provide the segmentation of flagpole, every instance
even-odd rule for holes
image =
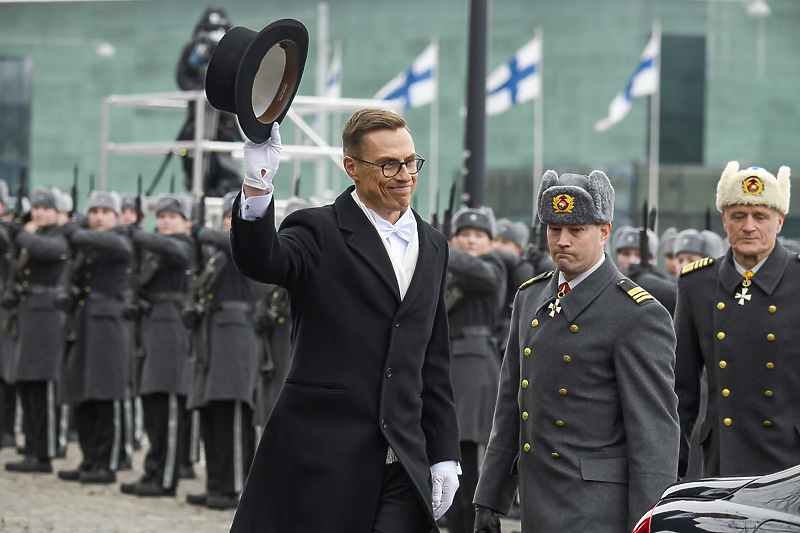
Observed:
[[[649,190],[648,203],[651,209],[658,208],[659,196],[659,145],[660,123],[660,92],[661,38],[661,27],[660,23],[657,19],[653,25],[653,36],[658,43],[658,53],[655,58],[656,66],[656,86],[650,100],[650,128],[649,167]],[[656,232],[657,230],[657,219],[656,221]]]
[[[317,6],[317,30],[318,34],[317,41],[316,92],[317,96],[322,96],[325,92],[325,88],[328,69],[328,56],[330,47],[328,35],[329,23],[328,17],[329,13],[328,4],[321,1]],[[325,191],[329,188],[328,179],[329,166],[327,160],[317,160],[314,166],[314,181],[313,194],[319,198],[323,198]],[[329,139],[328,112],[321,111],[316,114],[315,130],[326,143]]]
[[[431,103],[430,114],[430,172],[427,173],[429,177],[429,195],[428,204],[429,216],[437,211],[438,207],[435,203],[439,186],[439,109],[439,41],[438,36],[433,36],[432,43],[435,49],[435,59],[433,71],[434,80],[436,84],[434,98]]]
[[[532,216],[535,216],[537,209],[537,184],[543,174],[543,65],[543,31],[541,27],[535,28],[535,36],[541,44],[542,48],[542,56],[539,61],[539,77],[541,85],[538,96],[534,100],[534,118],[533,122],[534,126],[533,139],[533,178],[532,183],[533,187],[532,200]]]

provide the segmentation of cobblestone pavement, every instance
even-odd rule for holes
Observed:
[[[196,466],[197,479],[180,481],[177,498],[141,498],[120,494],[119,482],[133,482],[141,476],[144,452],[140,451],[134,454],[134,470],[118,473],[118,484],[108,485],[85,485],[58,480],[55,474],[25,474],[8,472],[0,466],[0,533],[146,533],[159,532],[184,533],[226,533],[233,518],[233,511],[215,511],[188,505],[184,500],[188,493],[202,492],[205,484],[204,467]],[[76,444],[70,443],[67,458],[53,461],[54,471],[75,468],[80,460],[80,451]],[[2,448],[0,452],[0,464],[20,460],[20,456],[12,448]],[[504,521],[503,532],[519,531],[519,521]]]

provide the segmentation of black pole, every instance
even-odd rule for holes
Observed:
[[[489,0],[470,0],[468,65],[467,90],[467,111],[465,137],[465,159],[463,171],[465,176],[464,184],[465,192],[468,196],[467,205],[473,207],[484,205],[486,194],[485,166],[486,124],[486,87],[489,28]]]

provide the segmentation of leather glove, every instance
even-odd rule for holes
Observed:
[[[70,221],[61,226],[62,233],[67,240],[70,244],[74,235],[80,228],[77,222]]]
[[[432,502],[434,518],[437,520],[443,516],[453,503],[454,496],[459,486],[458,474],[454,471],[446,470],[432,472]]]
[[[476,505],[476,516],[474,533],[501,533],[501,523],[497,512],[492,509],[480,505]]]
[[[244,145],[244,184],[260,190],[272,192],[272,183],[278,168],[282,151],[281,140],[278,123],[274,121],[271,132],[270,139],[259,145],[247,140]]]
[[[126,303],[123,309],[122,316],[127,320],[135,320],[140,318],[143,314],[143,310],[141,305],[137,305],[130,303]]]

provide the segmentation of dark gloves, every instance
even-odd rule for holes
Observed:
[[[258,334],[264,334],[270,331],[271,328],[276,324],[279,317],[277,312],[271,309],[264,311],[256,311],[253,318],[253,323],[254,331]]]
[[[190,330],[194,330],[198,326],[200,322],[203,309],[197,305],[192,306],[187,306],[183,308],[182,313],[182,319],[184,324],[186,328]]]
[[[137,224],[128,224],[125,228],[126,233],[129,238],[133,239],[134,235],[142,230],[141,229]]]
[[[9,239],[12,242],[16,242],[16,238],[19,233],[23,230],[23,224],[16,221],[12,220],[6,226]]]
[[[70,221],[61,226],[62,233],[67,240],[70,244],[74,235],[80,228],[79,224],[72,221]]]
[[[476,516],[474,533],[501,533],[501,523],[497,512],[492,509],[480,505],[476,505]]]
[[[191,236],[195,239],[197,239],[200,234],[206,229],[207,229],[204,223],[201,223],[197,222],[191,225]]]

